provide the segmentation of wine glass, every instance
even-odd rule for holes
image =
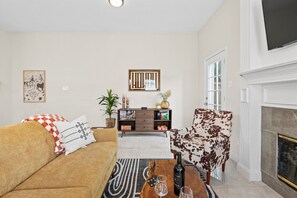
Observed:
[[[157,182],[154,189],[156,193],[156,195],[157,193],[159,197],[162,197],[168,194],[167,179],[164,175],[161,175],[157,176]]]
[[[167,186],[167,177],[163,175],[158,175],[157,178],[157,183],[165,183]]]
[[[179,198],[193,198],[193,192],[191,188],[187,186],[185,186],[180,189],[180,193]]]

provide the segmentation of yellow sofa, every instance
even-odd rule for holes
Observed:
[[[117,140],[117,129],[97,129],[93,131],[97,142],[91,144],[68,155],[61,154],[57,158],[54,153],[55,142],[49,132],[38,123],[33,121],[0,128],[0,198],[55,198],[59,197],[64,198],[100,198],[111,174],[117,159],[117,149],[118,145]]]

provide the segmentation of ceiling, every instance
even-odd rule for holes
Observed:
[[[11,31],[38,31],[42,32],[46,31],[71,32],[197,32],[207,21],[210,16],[216,11],[224,0],[125,0],[124,6],[120,8],[112,7],[107,0],[0,0],[0,30]]]

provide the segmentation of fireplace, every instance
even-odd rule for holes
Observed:
[[[297,139],[289,137],[284,135],[278,134],[278,156],[277,177],[288,185],[296,190],[297,190]]]
[[[262,114],[261,119],[261,165],[262,181],[272,188],[274,190],[284,197],[289,198],[297,198],[297,191],[296,187],[297,181],[297,169],[296,165],[297,155],[297,109],[293,109],[263,106],[261,114]]]

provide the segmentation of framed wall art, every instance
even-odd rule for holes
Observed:
[[[139,70],[134,70],[130,69],[129,72],[129,91],[160,91],[160,70],[148,70],[150,69],[143,70],[145,69]]]
[[[24,70],[23,73],[23,101],[26,103],[41,103],[46,102],[46,74],[45,70]]]

